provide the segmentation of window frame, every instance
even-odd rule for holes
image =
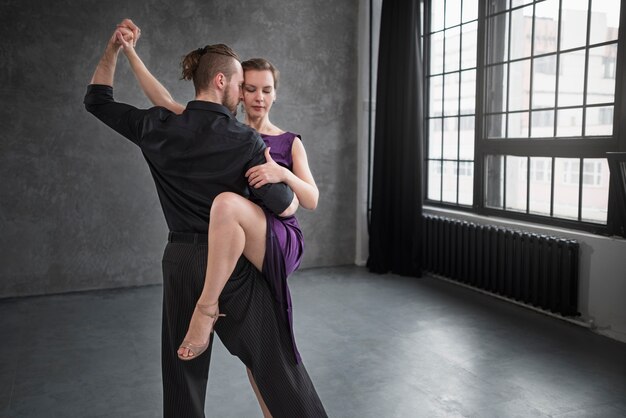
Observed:
[[[617,191],[609,187],[608,211],[606,224],[594,223],[582,220],[574,220],[487,207],[485,203],[485,156],[494,155],[529,157],[547,157],[552,159],[552,173],[554,174],[554,158],[576,158],[580,160],[579,179],[579,189],[583,188],[584,160],[594,158],[607,158],[607,152],[626,151],[626,49],[626,7],[622,6],[620,12],[615,69],[615,88],[613,120],[613,136],[596,136],[592,138],[576,137],[559,137],[543,140],[530,136],[526,138],[487,138],[485,134],[485,88],[487,43],[486,22],[486,6],[492,1],[478,1],[478,18],[476,76],[476,96],[474,142],[474,167],[473,202],[472,206],[432,200],[428,199],[429,174],[428,169],[428,122],[423,125],[424,145],[423,186],[423,200],[425,204],[436,207],[474,213],[478,215],[498,217],[541,224],[550,226],[585,231],[601,235],[608,235],[608,226],[618,217],[613,213],[614,208],[610,203]],[[424,35],[430,33],[431,21],[431,0],[424,0],[424,31],[421,35],[429,40],[424,42],[423,68],[430,68],[430,38]],[[430,115],[429,71],[424,71],[424,115]],[[589,22],[591,13],[587,15],[587,42],[582,50],[587,51],[589,47]],[[559,33],[561,26],[561,8],[564,0],[559,0]],[[583,199],[579,190],[578,202],[580,214]],[[551,181],[552,197],[549,205],[553,206],[554,181]],[[584,95],[587,91],[587,76],[585,76]],[[559,55],[558,49],[554,56],[558,63]],[[521,5],[508,10],[516,10],[525,6]],[[530,60],[534,61],[538,57],[531,54]],[[534,24],[530,38],[534,36]],[[528,164],[528,176],[530,176],[530,164]],[[585,104],[585,109],[592,106]],[[606,44],[616,43],[611,41]],[[587,122],[583,119],[583,125]]]

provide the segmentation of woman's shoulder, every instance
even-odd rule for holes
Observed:
[[[297,138],[301,140],[301,136],[300,134],[289,131],[285,131],[283,135],[292,143]]]
[[[274,141],[287,142],[291,144],[297,138],[301,140],[301,135],[290,131],[284,131],[274,134],[262,134],[262,138],[272,140]]]

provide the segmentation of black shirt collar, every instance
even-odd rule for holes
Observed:
[[[226,107],[222,105],[217,103],[199,100],[194,100],[188,102],[186,109],[195,110],[205,110],[222,113],[230,118],[235,118],[232,114]]]

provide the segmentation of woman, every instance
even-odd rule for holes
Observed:
[[[283,318],[288,324],[296,363],[300,361],[293,337],[289,292],[286,279],[299,266],[303,251],[303,238],[297,219],[293,216],[280,218],[240,195],[226,192],[219,195],[212,204],[208,236],[209,242],[218,243],[227,236],[238,242],[238,251],[224,254],[219,245],[209,246],[205,284],[191,319],[187,334],[178,351],[179,358],[190,361],[206,350],[213,327],[219,316],[218,298],[237,261],[242,254],[264,273],[280,307]],[[245,123],[259,132],[268,146],[266,150],[266,164],[251,168],[246,174],[250,187],[258,188],[267,183],[283,182],[290,186],[302,207],[313,210],[317,205],[319,193],[309,167],[307,157],[299,135],[282,130],[270,121],[269,113],[275,100],[279,73],[268,60],[256,58],[242,62],[245,77],[241,97],[245,111]],[[134,50],[133,41],[122,40],[124,51],[143,90],[153,103],[180,114],[186,107],[176,102],[162,85],[151,75]],[[203,53],[201,48],[184,57],[183,64],[183,79],[191,80]]]

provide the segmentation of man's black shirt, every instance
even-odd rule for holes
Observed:
[[[249,168],[267,162],[264,155],[265,143],[255,131],[237,121],[223,105],[204,101],[190,101],[183,113],[178,115],[162,107],[155,107],[148,109],[138,109],[130,105],[113,101],[113,88],[105,85],[89,85],[84,101],[86,109],[107,125],[139,146],[148,164],[154,180],[165,217],[170,231],[207,233],[211,205],[215,196],[228,190],[248,198],[250,192],[275,214],[280,214],[289,206],[293,198],[293,191],[283,183],[268,184],[258,189],[250,188],[244,175]]]

